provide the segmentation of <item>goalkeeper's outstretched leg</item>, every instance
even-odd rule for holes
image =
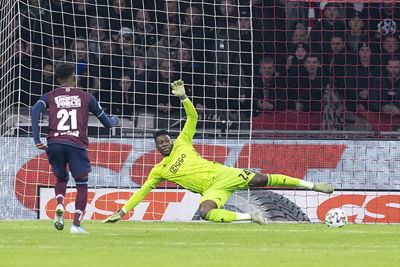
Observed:
[[[279,174],[267,174],[257,173],[251,180],[249,183],[250,188],[263,187],[267,186],[280,187],[294,187],[303,188],[314,191],[319,192],[330,194],[334,192],[334,188],[331,184],[323,183],[315,183]]]
[[[222,209],[221,208],[225,202],[229,197],[231,193],[230,191],[220,190],[212,190],[214,191],[209,191],[203,195],[203,200],[200,205],[199,208],[200,217],[205,220],[219,222],[243,221],[245,220],[254,222],[262,225],[266,224],[266,220],[262,215],[260,211],[256,210],[249,213],[242,213],[234,212]],[[327,194],[333,193],[334,189],[331,184],[315,183],[310,182],[280,174],[271,174],[252,173],[254,175],[248,183],[249,188],[263,187],[267,186],[282,187],[293,187],[304,188],[318,192],[329,193]],[[250,171],[243,170],[245,174],[251,175]],[[209,196],[209,199],[204,199],[205,195]]]
[[[250,213],[240,213],[226,210],[222,209],[219,209],[215,201],[211,200],[206,200],[200,203],[199,209],[199,213],[201,218],[205,220],[216,222],[221,222],[244,221],[251,221],[258,224],[263,225],[267,224],[265,217],[264,218],[259,210],[255,210]]]

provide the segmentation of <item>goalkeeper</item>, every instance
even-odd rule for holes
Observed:
[[[154,134],[154,138],[157,150],[161,153],[164,158],[161,162],[153,167],[146,181],[143,185],[127,202],[120,210],[103,221],[104,223],[117,222],[128,212],[141,202],[149,192],[164,180],[169,180],[191,191],[202,195],[199,207],[200,217],[205,220],[217,222],[246,221],[252,221],[259,224],[266,224],[266,220],[258,209],[250,213],[239,213],[221,209],[224,204],[235,190],[269,186],[278,187],[298,187],[331,194],[334,190],[332,185],[328,184],[314,183],[278,174],[263,174],[244,169],[229,167],[202,158],[192,145],[192,139],[195,133],[198,115],[193,105],[186,95],[183,82],[179,80],[171,84],[172,92],[175,96],[179,97],[183,104],[187,115],[187,120],[182,131],[174,143],[172,141],[167,131],[163,130],[159,131]]]

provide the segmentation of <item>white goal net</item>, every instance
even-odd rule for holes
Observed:
[[[1,66],[0,89],[0,219],[53,219],[56,205],[53,188],[55,181],[45,153],[35,147],[32,136],[30,114],[32,107],[41,96],[58,86],[53,76],[56,67],[67,61],[76,66],[77,87],[94,95],[108,115],[115,115],[121,118],[119,126],[109,131],[104,128],[94,115],[89,117],[89,144],[88,149],[93,171],[89,175],[89,197],[84,219],[103,219],[117,210],[140,188],[153,166],[161,160],[161,155],[156,151],[152,135],[156,130],[167,129],[175,139],[185,123],[185,112],[178,98],[170,94],[170,83],[181,78],[199,115],[197,130],[193,143],[197,151],[206,158],[232,167],[247,168],[265,173],[280,173],[315,182],[328,182],[335,186],[336,192],[329,196],[302,190],[289,189],[285,190],[265,189],[235,192],[225,205],[226,209],[244,212],[259,208],[269,220],[321,222],[329,208],[344,208],[351,222],[400,223],[400,193],[397,140],[381,140],[398,136],[396,117],[380,120],[379,114],[352,111],[341,103],[350,100],[338,90],[338,81],[358,82],[358,74],[344,78],[336,73],[324,73],[319,93],[300,99],[305,90],[313,90],[312,85],[300,84],[313,66],[318,70],[342,70],[336,61],[356,53],[343,51],[335,61],[323,61],[331,54],[311,49],[330,47],[325,39],[315,40],[318,35],[323,36],[328,32],[316,26],[327,18],[343,22],[345,27],[332,30],[332,36],[339,44],[345,30],[355,25],[346,23],[355,16],[343,12],[354,9],[341,3],[317,5],[314,1],[198,0],[188,1],[166,0],[0,0],[0,60]],[[123,219],[130,220],[159,220],[182,221],[199,220],[197,208],[200,197],[170,182],[163,182]],[[74,181],[71,177],[65,201],[67,219],[73,217],[75,193]],[[45,140],[49,116],[45,111],[40,120],[41,139]],[[366,24],[375,22],[367,16],[360,16]],[[311,62],[297,58],[303,52]],[[366,32],[372,36],[372,26]],[[358,13],[361,6],[353,6]],[[380,137],[373,140],[366,137]]]

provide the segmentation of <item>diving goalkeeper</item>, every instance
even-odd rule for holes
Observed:
[[[111,223],[119,221],[123,216],[141,202],[149,192],[164,180],[169,180],[191,191],[202,195],[200,202],[199,209],[200,217],[205,220],[217,222],[246,221],[252,221],[262,225],[266,224],[266,220],[261,214],[260,210],[255,210],[250,213],[242,213],[234,212],[222,209],[224,204],[235,190],[269,186],[280,187],[299,187],[319,192],[330,193],[334,191],[333,186],[329,184],[314,183],[278,174],[263,174],[244,169],[229,167],[202,158],[192,145],[192,139],[196,131],[196,127],[198,115],[193,105],[186,95],[183,82],[179,80],[171,84],[173,94],[181,99],[187,115],[187,120],[182,131],[174,143],[172,141],[167,131],[163,130],[159,131],[154,134],[154,138],[157,150],[162,154],[163,160],[158,164],[153,167],[146,181],[143,185],[127,202],[120,210],[103,221],[105,223]]]

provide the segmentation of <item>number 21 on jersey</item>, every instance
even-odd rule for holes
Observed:
[[[57,130],[59,131],[63,131],[76,130],[77,128],[77,110],[75,109],[73,109],[69,111],[65,109],[60,109],[57,113],[57,118],[60,119],[60,120],[57,126]],[[70,122],[68,125],[68,119],[70,119],[69,122]]]

